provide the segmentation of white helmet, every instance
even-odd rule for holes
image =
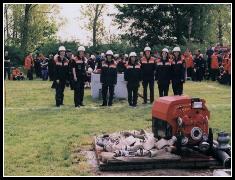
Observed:
[[[78,51],[85,51],[85,47],[83,46],[79,46],[78,49]]]
[[[113,52],[110,50],[109,49],[106,53],[106,55],[113,55]]]
[[[117,57],[115,58],[119,57],[119,54],[114,54],[114,57]]]
[[[91,55],[91,59],[95,59],[95,56],[93,55]]]
[[[104,57],[106,55],[103,53],[101,53],[101,57]]]
[[[151,51],[151,48],[150,47],[146,47],[145,46],[144,51]]]
[[[181,52],[180,47],[174,47],[173,52],[180,52],[180,50]]]
[[[129,57],[134,56],[136,57],[137,56],[135,52],[131,52],[129,55]]]
[[[93,71],[93,70],[90,66],[88,69],[88,73],[92,73]]]
[[[59,51],[66,51],[65,47],[64,46],[60,46],[58,50]]]
[[[128,54],[123,55],[127,58],[128,58]]]
[[[167,52],[168,54],[169,50],[166,48],[165,48],[161,50],[163,51],[161,52]]]

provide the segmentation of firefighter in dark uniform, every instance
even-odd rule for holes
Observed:
[[[63,104],[64,96],[64,91],[66,83],[68,83],[69,78],[68,69],[68,65],[69,61],[65,56],[65,54],[66,50],[64,46],[61,46],[60,45],[58,54],[54,56],[55,66],[54,72],[54,76],[56,92],[56,97],[55,95],[56,102],[56,106],[59,107],[62,105],[65,105]]]
[[[127,64],[126,69],[124,73],[124,78],[126,82],[127,80],[127,84],[128,98],[129,106],[131,106],[136,107],[137,103],[138,93],[139,83],[141,80],[141,74],[140,63],[137,62],[137,56],[135,52],[131,52],[129,56],[129,60]]]
[[[202,81],[204,76],[206,64],[204,63],[206,63],[204,59],[203,60],[203,56],[204,55],[200,54],[200,50],[197,50],[195,55],[194,62],[195,75],[196,77],[195,76],[196,81]]]
[[[183,84],[185,81],[185,63],[182,58],[180,53],[181,51],[179,47],[175,47],[173,50],[173,55],[172,68],[172,86],[174,94],[175,95],[182,95],[183,93]]]
[[[159,97],[168,96],[169,86],[171,78],[171,61],[170,63],[168,54],[169,52],[167,48],[164,48],[162,51],[162,52],[159,59],[158,59],[156,63],[156,67],[155,78],[158,84],[159,93]]]
[[[106,53],[106,60],[102,62],[101,73],[100,77],[100,81],[102,84],[102,92],[103,104],[100,106],[112,106],[113,97],[114,93],[114,88],[117,83],[117,75],[116,64],[113,58],[113,52],[110,50],[109,49]],[[109,89],[109,100],[107,105],[107,93]]]
[[[143,82],[142,81],[143,88],[143,92],[144,100],[143,104],[146,104],[147,102],[147,88],[149,84],[150,94],[150,103],[153,103],[154,99],[154,81],[155,63],[155,58],[150,56],[151,48],[149,47],[145,47],[144,51],[144,55],[141,59],[140,61],[141,65],[142,78]]]
[[[83,102],[84,92],[84,88],[86,77],[86,63],[85,52],[85,48],[82,46],[81,45],[78,49],[78,55],[74,57],[73,65],[72,66],[74,82],[74,98],[75,108],[79,108],[80,106],[84,106]]]

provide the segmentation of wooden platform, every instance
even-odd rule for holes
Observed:
[[[189,153],[185,153],[184,155],[180,156],[170,153],[165,153],[156,157],[151,158],[149,157],[112,157],[112,153],[104,153],[100,147],[96,145],[96,140],[94,137],[94,142],[93,142],[97,160],[99,167],[100,170],[107,171],[123,171],[127,170],[160,169],[190,169],[213,168],[223,168],[220,162],[219,162],[211,156],[207,156],[196,151],[192,151]]]

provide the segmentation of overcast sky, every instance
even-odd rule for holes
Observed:
[[[78,4],[59,4],[60,8],[60,14],[58,14],[58,20],[62,17],[66,19],[66,24],[63,26],[59,27],[59,31],[57,33],[58,38],[63,41],[66,40],[76,40],[80,42],[84,45],[91,45],[91,42],[92,32],[89,32],[84,29],[81,28],[83,19],[78,19],[81,15],[80,10],[82,5]],[[108,16],[104,16],[104,20],[106,29],[110,29],[110,31],[116,34],[121,31],[117,29],[117,27],[111,25],[113,17]],[[108,13],[116,13],[117,11],[113,4],[109,4],[107,9]]]

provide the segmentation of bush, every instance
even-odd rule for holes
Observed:
[[[86,52],[90,54],[94,54],[98,53],[99,54],[103,52],[105,53],[108,50],[112,50],[114,54],[118,53],[119,54],[128,54],[133,51],[139,54],[139,52],[143,51],[145,47],[134,47],[130,45],[125,41],[121,41],[123,42],[117,42],[110,44],[103,44],[99,45],[96,47],[93,46],[89,47],[84,47],[86,48]],[[68,42],[69,41],[61,42],[60,42],[56,40],[51,40],[37,48],[35,52],[32,53],[41,53],[46,56],[47,56],[52,53],[52,54],[56,54],[58,51],[59,46],[63,45],[66,49],[70,49],[73,53],[73,54],[77,54],[77,49],[80,45],[74,41]],[[202,53],[206,53],[207,44],[202,44],[193,42],[193,43],[186,45],[179,45],[175,44],[174,46],[169,46],[160,44],[152,46],[151,48],[153,54],[155,50],[156,51],[160,52],[164,48],[168,48],[171,52],[175,46],[179,46],[180,47],[182,52],[185,52],[186,48],[189,48],[192,52],[193,54],[196,49],[200,49]],[[13,46],[9,47],[5,47],[5,50],[8,50],[10,59],[14,66],[15,65],[23,65],[24,56],[24,52],[21,51],[20,48]]]
[[[24,61],[24,53],[20,48],[13,46],[7,46],[6,48],[5,46],[5,51],[8,51],[9,57],[11,61],[12,66],[22,66]]]

